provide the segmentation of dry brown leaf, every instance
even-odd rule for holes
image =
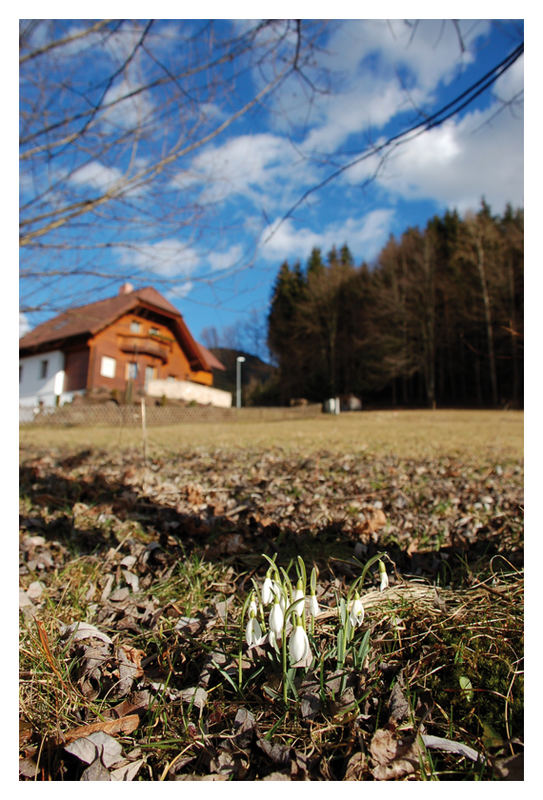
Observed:
[[[390,718],[390,722],[400,722],[409,714],[409,704],[398,682],[396,683],[391,692],[388,703]]]
[[[419,538],[415,536],[409,543],[406,552],[407,556],[410,557],[416,552],[419,545]]]
[[[62,630],[61,636],[64,640],[70,638],[74,641],[77,641],[89,638],[94,638],[102,641],[107,644],[112,644],[112,639],[94,626],[85,622],[75,622],[68,626],[64,626]]]
[[[36,763],[30,758],[19,759],[19,775],[24,778],[31,779],[35,779],[38,772],[38,767]]]
[[[387,518],[382,510],[377,508],[371,510],[367,519],[367,524],[371,533],[375,532],[385,526],[387,522]]]
[[[121,734],[130,734],[138,727],[140,719],[138,714],[133,714],[114,720],[107,720],[80,726],[73,728],[61,735],[61,739],[64,743],[76,740],[76,739],[86,737],[93,733],[101,731],[110,735]]]
[[[31,724],[24,721],[19,721],[19,747],[21,748],[25,746],[32,738],[33,734],[33,728]]]
[[[119,646],[117,653],[120,658],[122,650],[122,656],[123,662],[125,662],[131,666],[134,678],[141,677],[144,673],[141,662],[145,655],[144,651],[128,645],[123,644]]]
[[[69,743],[64,747],[65,751],[73,755],[80,760],[87,764],[91,764],[98,760],[104,767],[108,768],[119,764],[123,761],[122,756],[122,746],[116,739],[102,731],[98,731]]]
[[[110,781],[111,779],[110,773],[98,758],[84,770],[81,776],[81,781]]]
[[[414,775],[418,765],[409,759],[398,759],[386,765],[379,765],[372,770],[372,774],[375,779],[384,781],[389,780],[399,780],[410,775]]]
[[[145,709],[149,706],[150,700],[150,694],[148,690],[143,690],[134,693],[114,707],[105,712],[104,717],[117,719],[119,718],[128,716],[141,709]]]
[[[280,772],[272,772],[261,780],[266,781],[289,781],[292,779],[288,776]]]
[[[128,763],[110,772],[110,779],[113,781],[133,781],[144,762],[143,758],[136,761]]]
[[[138,649],[128,645],[123,644],[118,647],[116,651],[116,655],[118,662],[119,680],[116,687],[115,696],[120,697],[127,694],[131,689],[134,680],[144,674],[141,664],[142,659],[145,655],[144,651]]]
[[[183,702],[188,703],[192,703],[198,709],[202,710],[207,702],[207,691],[200,687],[191,687],[181,691],[179,695]]]
[[[357,752],[349,760],[347,766],[344,780],[349,781],[355,781],[362,780],[368,769],[367,762],[367,758],[365,754],[361,752]]]
[[[495,773],[501,780],[524,781],[524,754],[521,753],[511,757],[497,760],[494,765]]]
[[[375,765],[371,772],[376,780],[397,780],[415,773],[419,764],[419,747],[416,740],[406,740],[396,739],[394,733],[385,729],[378,729],[373,736],[370,746],[371,758]]]

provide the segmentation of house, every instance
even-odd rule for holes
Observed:
[[[122,284],[118,295],[66,311],[36,327],[19,340],[19,405],[29,407],[62,405],[73,400],[76,395],[101,393],[126,400],[135,399],[139,396],[166,397],[230,408],[232,401],[231,393],[213,388],[213,370],[225,370],[221,362],[193,338],[179,311],[153,287],[135,289],[129,284]]]

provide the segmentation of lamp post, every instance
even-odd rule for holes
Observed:
[[[241,408],[241,363],[245,362],[245,357],[239,355],[236,359],[236,404],[237,408]]]

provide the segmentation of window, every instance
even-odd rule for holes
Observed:
[[[127,365],[127,379],[136,379],[138,374],[138,366],[137,362],[129,362]]]
[[[141,329],[141,323],[136,320],[132,320],[130,324],[130,331],[133,333],[139,333]]]
[[[43,379],[47,377],[48,365],[48,361],[47,359],[40,361],[40,378]]]
[[[116,362],[115,358],[110,357],[106,356],[102,356],[101,360],[100,371],[100,375],[106,377],[111,378],[115,378],[116,366]]]
[[[158,328],[154,327],[150,327],[149,332],[150,335],[159,335],[159,331]]]

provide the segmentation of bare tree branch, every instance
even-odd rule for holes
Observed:
[[[52,41],[42,47],[32,51],[20,57],[19,61],[20,65],[28,61],[38,57],[57,48],[62,47],[77,41],[99,31],[109,24],[111,20],[100,20],[91,27],[70,36],[65,37],[56,41]]]

